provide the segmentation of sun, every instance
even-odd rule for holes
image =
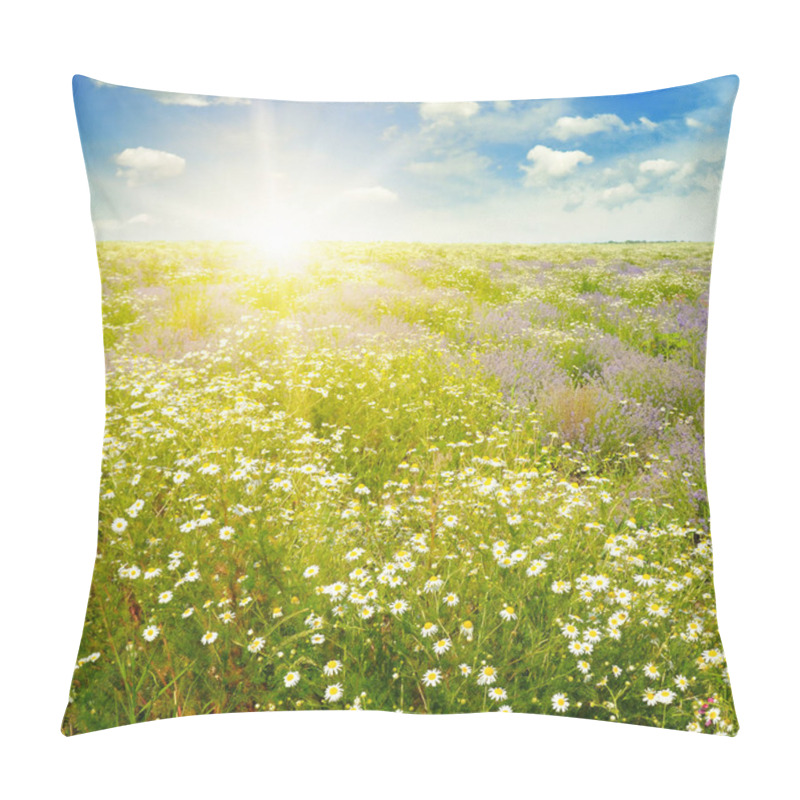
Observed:
[[[252,231],[249,239],[256,249],[265,269],[285,274],[302,271],[309,261],[311,248],[315,240],[310,227],[288,220],[284,223],[260,227]]]

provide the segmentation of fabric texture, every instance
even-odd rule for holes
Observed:
[[[63,730],[68,735],[168,717],[241,711],[343,709],[432,714],[494,711],[559,715],[726,735],[739,730],[716,615],[704,452],[704,376],[711,262],[719,192],[738,77],[731,76],[640,94],[547,100],[395,103],[290,102],[182,94],[121,87],[76,75],[72,86],[89,183],[101,278],[107,397],[96,564]]]

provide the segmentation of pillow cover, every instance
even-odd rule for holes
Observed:
[[[370,709],[428,714],[490,711],[542,713],[730,735],[738,729],[716,617],[704,466],[703,389],[712,239],[737,77],[728,76],[671,89],[627,95],[533,101],[385,103],[265,101],[133,89],[75,76],[73,86],[101,270],[107,399],[96,565],[63,731],[72,734],[171,716],[294,709]]]

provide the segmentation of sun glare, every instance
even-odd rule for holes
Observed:
[[[264,267],[269,270],[274,270],[280,273],[288,273],[301,271],[308,262],[313,239],[310,230],[297,225],[283,225],[270,228],[253,231],[250,240],[255,246],[263,261]]]

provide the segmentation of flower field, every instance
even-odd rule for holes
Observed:
[[[553,714],[728,735],[738,730],[716,618],[703,452],[703,389],[711,245],[694,243],[538,245],[318,244],[304,263],[287,265],[240,243],[109,243],[99,244],[107,373],[107,405],[96,563],[86,623],[62,730],[74,734],[140,721],[195,714],[331,708],[433,713],[498,711]]]

